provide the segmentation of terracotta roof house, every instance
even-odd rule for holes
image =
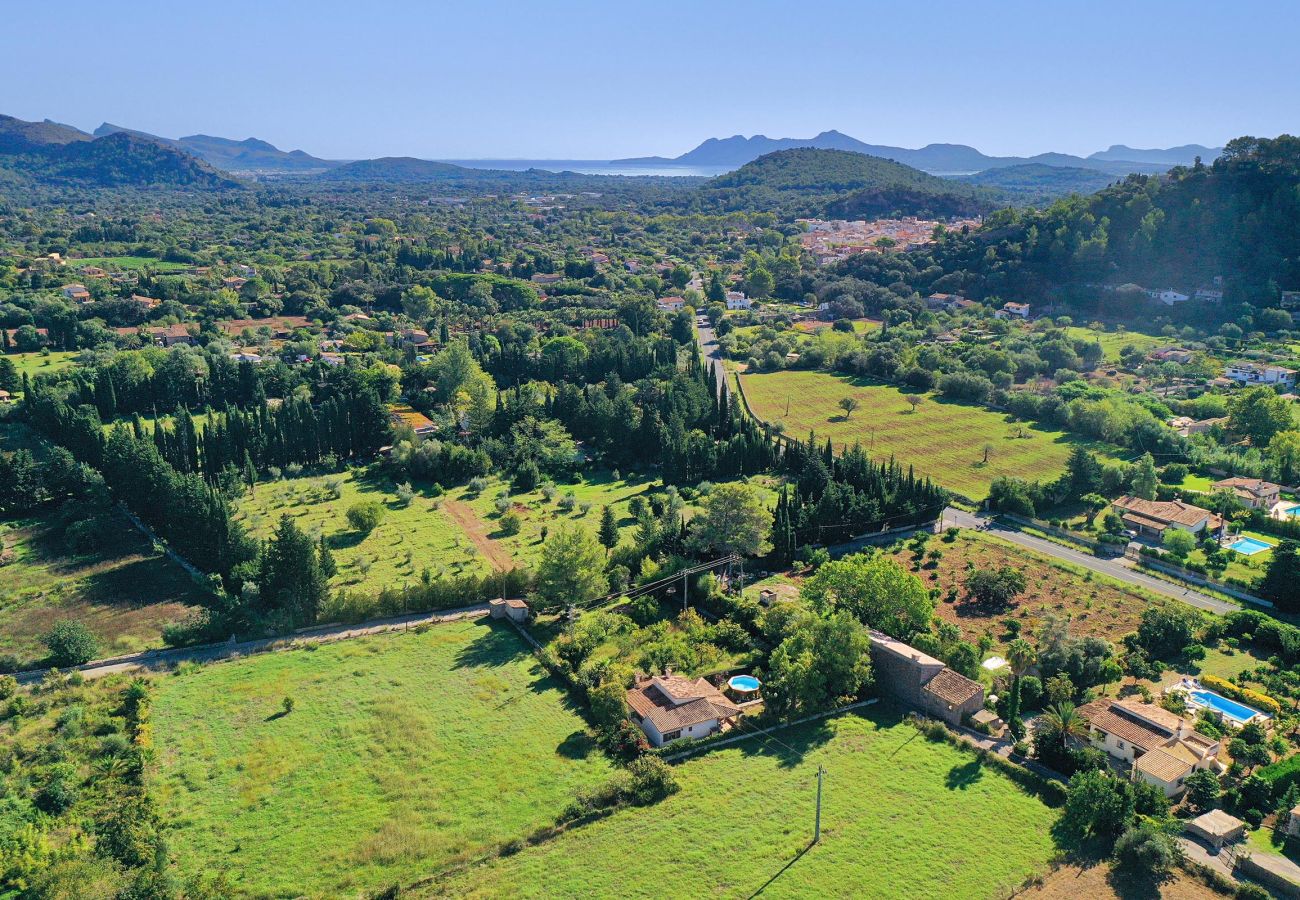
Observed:
[[[904,704],[953,724],[961,724],[964,717],[972,715],[984,707],[984,691],[980,684],[946,667],[944,663],[882,632],[872,630],[870,634],[872,662],[880,688]]]
[[[1240,503],[1249,508],[1270,511],[1280,500],[1281,485],[1255,478],[1232,477],[1215,482],[1212,487],[1216,490],[1231,491]]]
[[[1220,519],[1208,510],[1180,500],[1154,501],[1132,496],[1124,496],[1115,500],[1112,505],[1125,524],[1139,534],[1159,538],[1170,528],[1175,528],[1195,534],[1201,534],[1207,527],[1213,529],[1218,527]]]
[[[996,318],[1007,319],[1015,317],[1028,320],[1030,312],[1030,304],[1008,301],[998,310],[994,314]]]
[[[246,284],[248,279],[236,276],[222,278],[222,287],[228,289],[235,291],[239,291]]]
[[[671,296],[658,299],[656,305],[660,310],[673,312],[680,311],[685,305],[685,301],[682,297]]]
[[[1156,705],[1131,701],[1101,698],[1079,708],[1078,713],[1089,723],[1091,743],[1115,758],[1132,764],[1131,774],[1134,781],[1144,781],[1162,789],[1166,796],[1175,797],[1183,792],[1185,779],[1194,771],[1204,769],[1218,770],[1217,754],[1220,748],[1218,741],[1196,732],[1187,720]]]
[[[733,726],[742,713],[741,709],[729,700],[714,686],[704,678],[693,680],[669,673],[659,676],[639,676],[626,696],[627,705],[652,745],[658,747],[676,740],[702,738]]]
[[[61,289],[63,296],[67,299],[79,302],[87,302],[91,300],[91,296],[89,291],[84,285],[77,283],[63,285]]]
[[[417,411],[407,404],[395,404],[389,406],[390,418],[394,425],[408,427],[418,436],[425,436],[435,434],[438,430],[438,425],[423,414]]]

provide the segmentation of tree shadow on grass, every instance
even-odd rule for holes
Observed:
[[[945,781],[946,787],[950,790],[965,790],[978,782],[983,778],[984,772],[982,761],[976,757],[965,763],[954,766],[949,772]]]
[[[759,755],[776,756],[781,768],[794,768],[803,762],[806,755],[828,743],[836,734],[825,719],[813,723],[777,730],[771,734],[755,734],[752,739],[741,743],[742,752],[748,755]]]
[[[326,537],[326,544],[333,550],[348,549],[353,548],[361,544],[368,535],[363,532],[349,529],[349,530],[333,534]]]
[[[582,730],[575,730],[562,741],[556,748],[556,753],[567,759],[576,760],[586,759],[597,747],[595,740],[590,734]]]
[[[453,668],[480,668],[504,666],[528,654],[527,648],[522,639],[507,625],[495,626],[485,623],[482,632],[458,651],[454,659]]]

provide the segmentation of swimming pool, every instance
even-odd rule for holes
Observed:
[[[1232,700],[1214,692],[1203,689],[1188,690],[1188,697],[1193,701],[1201,706],[1211,708],[1238,725],[1244,724],[1257,717],[1265,719],[1270,717],[1250,707]]]
[[[1237,552],[1249,556],[1272,549],[1272,545],[1256,539],[1248,537],[1243,537],[1238,539],[1233,543],[1229,545],[1229,549],[1235,550]]]
[[[1289,518],[1293,518],[1300,517],[1300,504],[1294,504],[1282,510],[1283,515]]]
[[[729,678],[728,687],[739,692],[754,692],[760,689],[761,684],[758,678],[748,675],[740,675]]]

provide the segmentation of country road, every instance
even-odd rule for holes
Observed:
[[[1138,571],[1124,558],[1104,559],[1021,531],[1001,523],[995,518],[984,517],[950,507],[943,512],[944,525],[953,525],[974,530],[982,530],[1019,545],[1108,576],[1133,586],[1175,599],[1201,609],[1221,614],[1239,610],[1241,606],[1200,592],[1190,587],[1186,587],[1159,579]]]
[[[276,637],[174,649],[152,650],[91,662],[75,668],[86,678],[97,678],[116,673],[169,668],[183,662],[208,662],[272,650],[285,649],[295,644],[329,642],[408,629],[413,627],[485,616],[490,610],[486,603],[431,613],[419,613],[364,622],[354,626],[336,625],[323,625]],[[40,680],[48,670],[30,670],[14,675],[21,684],[29,684]]]
[[[716,379],[718,383],[718,389],[728,394],[730,393],[726,370],[714,329],[697,323],[696,328],[697,336],[704,358],[706,365],[710,362],[716,363]]]

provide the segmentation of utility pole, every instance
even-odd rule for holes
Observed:
[[[683,570],[682,576],[683,580],[682,593],[683,591],[683,613],[687,612],[688,596],[688,574],[687,570]]]
[[[824,767],[819,765],[817,776],[817,792],[814,839],[813,844],[820,843],[822,793],[823,777],[825,773]]]

